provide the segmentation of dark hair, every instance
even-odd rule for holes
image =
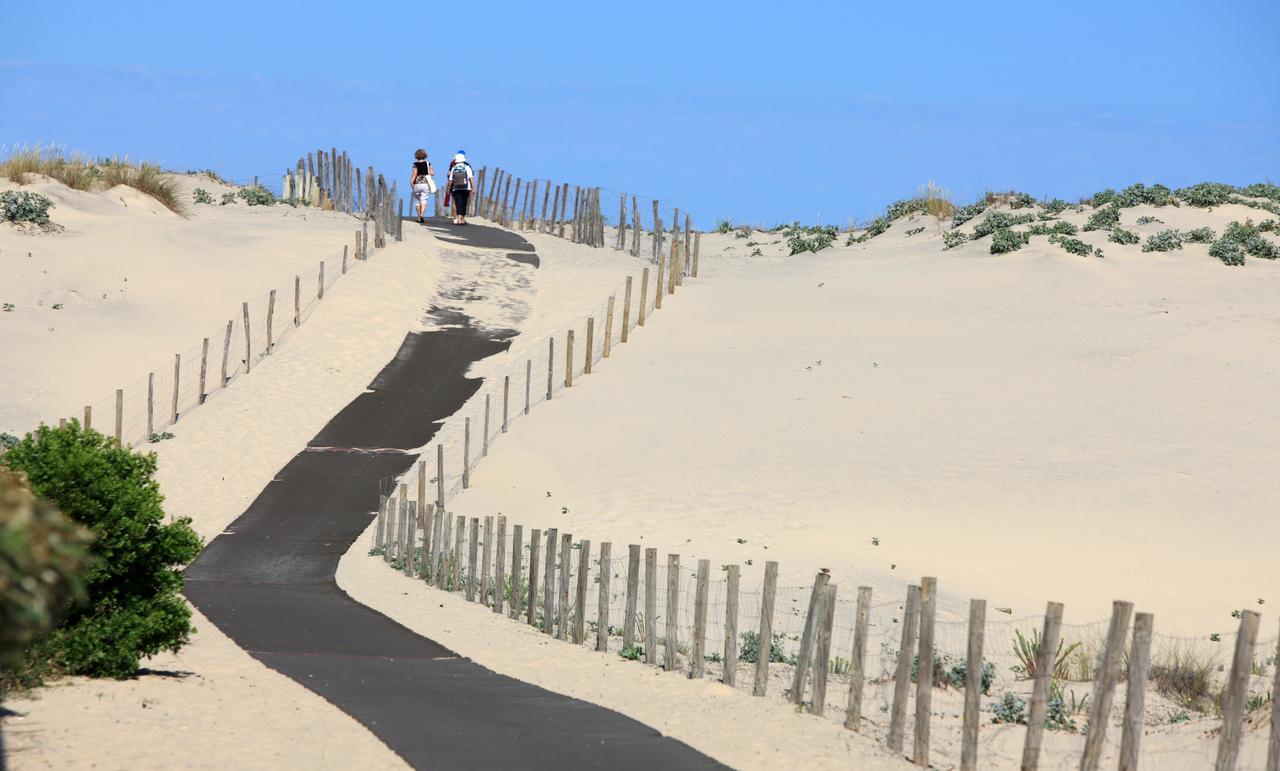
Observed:
[[[420,148],[415,151],[415,159],[419,160],[423,160],[427,158],[427,153],[425,149]]]

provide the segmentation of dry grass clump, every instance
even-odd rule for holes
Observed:
[[[924,200],[925,211],[940,223],[944,219],[949,219],[954,215],[956,208],[948,191],[930,180],[926,185],[919,189],[918,197]]]
[[[52,178],[73,189],[87,191],[97,188],[108,189],[122,183],[154,198],[175,213],[186,216],[186,207],[179,195],[179,187],[175,181],[165,177],[159,166],[143,163],[135,163],[119,158],[96,162],[81,153],[65,154],[60,148],[35,145],[16,149],[0,162],[0,175],[20,185],[26,183],[25,175],[38,174]]]
[[[1172,648],[1160,659],[1151,663],[1148,679],[1155,685],[1157,692],[1187,708],[1202,712],[1213,712],[1220,708],[1222,691],[1215,681],[1215,674],[1218,668],[1218,662],[1214,656],[1199,651],[1189,645],[1180,645]]]

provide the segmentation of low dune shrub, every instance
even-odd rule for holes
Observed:
[[[44,672],[39,661],[28,661],[27,650],[56,624],[84,593],[82,578],[89,561],[88,545],[92,539],[89,531],[71,521],[49,503],[36,497],[31,491],[23,475],[0,468],[0,697],[11,688],[37,685]]]
[[[1209,254],[1229,266],[1241,266],[1245,265],[1246,254],[1240,243],[1227,238],[1220,238],[1210,245]]]
[[[1156,184],[1149,187],[1141,183],[1136,183],[1111,196],[1111,201],[1124,208],[1145,204],[1159,207],[1177,203],[1177,199],[1173,197],[1173,191],[1165,185]]]
[[[1037,202],[1035,198],[1029,194],[1017,191],[1010,191],[1007,195],[1007,199],[1011,209],[1015,210],[1025,208],[1029,208],[1035,206]]]
[[[958,207],[952,215],[952,226],[956,227],[976,217],[985,211],[989,205],[984,199],[972,204],[966,206]]]
[[[6,468],[26,474],[32,492],[54,504],[73,520],[91,529],[94,539],[89,551],[95,560],[85,575],[86,604],[72,610],[62,624],[32,647],[31,654],[70,674],[124,678],[136,673],[141,658],[165,650],[176,651],[186,644],[192,631],[189,608],[180,594],[183,584],[182,568],[199,553],[201,542],[185,517],[165,523],[154,453],[140,454],[114,446],[114,440],[80,426],[75,420],[60,428],[41,427],[6,452],[0,462]]]
[[[1126,245],[1136,244],[1140,242],[1140,237],[1135,233],[1120,227],[1114,227],[1108,236],[1108,241],[1114,243]]]
[[[1029,234],[1014,231],[1006,228],[998,230],[994,233],[989,250],[991,254],[999,254],[1011,252],[1019,249],[1029,242]]]
[[[1215,239],[1216,235],[1214,231],[1208,227],[1202,227],[1184,231],[1180,233],[1184,241],[1191,243],[1210,243]]]
[[[988,214],[973,230],[972,237],[975,240],[1008,228],[1017,225],[1030,223],[1035,221],[1035,216],[1030,214],[1012,215],[1004,212],[996,211]]]
[[[922,213],[926,211],[926,201],[922,196],[909,199],[903,199],[893,202],[887,207],[885,216],[892,221],[909,215],[913,213]]]
[[[1175,194],[1181,200],[1193,206],[1206,208],[1220,205],[1228,202],[1232,194],[1236,192],[1233,186],[1221,183],[1203,182],[1186,187],[1178,189]]]
[[[784,228],[781,233],[786,239],[791,255],[807,252],[816,252],[831,246],[838,234],[838,229],[835,225],[823,226],[802,226],[794,224]]]
[[[740,661],[755,663],[759,655],[759,634],[754,631],[747,631],[740,634],[741,643],[738,657]],[[774,663],[785,662],[786,658],[783,652],[781,645],[784,635],[775,632],[772,636],[769,651],[769,662]]]
[[[1255,226],[1250,220],[1243,223],[1234,220],[1225,228],[1222,237],[1212,243],[1209,249],[1209,254],[1230,266],[1240,266],[1244,264],[1246,255],[1262,259],[1280,259],[1280,247],[1267,240],[1261,233],[1274,227],[1273,222],[1269,220],[1262,224],[1269,227]]]
[[[207,191],[202,188],[196,187],[193,192],[193,200],[195,204],[214,204],[214,199]]]
[[[1216,711],[1220,702],[1221,692],[1215,681],[1215,673],[1219,667],[1216,657],[1199,652],[1190,645],[1174,647],[1161,658],[1152,662],[1149,671],[1149,680],[1154,686],[1157,692],[1184,707],[1200,712]]]
[[[79,190],[108,189],[117,185],[126,185],[154,198],[177,214],[185,215],[185,204],[180,196],[177,182],[166,176],[158,166],[144,163],[136,164],[125,159],[114,158],[95,161],[77,152],[66,156],[60,149],[36,146],[15,151],[0,164],[0,172],[15,182],[23,184],[25,174],[43,174],[59,181],[71,188]]]
[[[260,186],[248,186],[237,191],[236,195],[245,201],[248,206],[273,205],[276,203],[276,198],[272,192]]]
[[[948,191],[930,180],[919,192],[919,196],[924,202],[924,210],[939,222],[954,215],[956,208]]]
[[[1020,630],[1014,629],[1013,651],[1020,664],[1013,665],[1013,671],[1019,678],[1030,679],[1035,676],[1041,645],[1040,629],[1033,629],[1029,635],[1024,635]],[[1068,658],[1083,644],[1077,641],[1067,645],[1065,640],[1059,640],[1055,657],[1053,677],[1057,679],[1065,679],[1069,670]]]
[[[1121,209],[1117,203],[1112,202],[1095,211],[1088,219],[1083,227],[1083,231],[1109,230],[1119,225]]]
[[[1027,231],[1028,235],[1076,235],[1079,229],[1071,223],[1064,221],[1055,221],[1051,226],[1042,222],[1033,223]]]
[[[1239,193],[1245,196],[1254,197],[1267,198],[1273,201],[1280,202],[1280,187],[1270,182],[1264,183],[1254,183],[1239,189]]]
[[[0,194],[0,220],[14,222],[27,222],[39,225],[48,225],[50,221],[49,211],[54,205],[51,199],[45,196],[27,191],[6,191]]]
[[[944,249],[949,249],[969,241],[969,235],[960,230],[951,230],[943,233],[943,237]]]
[[[1087,256],[1094,254],[1099,257],[1102,257],[1102,252],[1084,241],[1077,239],[1055,234],[1050,236],[1049,242],[1060,246],[1067,252],[1080,256]]]
[[[910,237],[920,233],[926,229],[923,227],[917,227],[906,230],[904,234],[905,237]]]
[[[891,225],[891,220],[886,217],[877,217],[870,222],[861,234],[855,235],[855,232],[850,232],[845,245],[852,245],[856,243],[863,243],[882,234],[888,230]]]
[[[1142,252],[1151,252],[1156,251],[1165,252],[1182,249],[1183,236],[1177,229],[1166,229],[1148,237],[1142,246]]]
[[[1041,203],[1043,210],[1048,213],[1054,215],[1060,214],[1071,206],[1065,201],[1058,198],[1054,198]]]

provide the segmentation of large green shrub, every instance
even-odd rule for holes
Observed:
[[[1083,228],[1083,231],[1110,230],[1120,224],[1120,207],[1117,203],[1113,202],[1094,212],[1089,218]]]
[[[1210,207],[1220,205],[1228,202],[1232,194],[1236,192],[1233,186],[1221,183],[1203,182],[1176,190],[1177,197],[1193,206],[1202,207]]]
[[[126,677],[136,673],[141,657],[180,649],[191,635],[190,611],[180,595],[183,583],[181,568],[199,553],[201,542],[186,518],[165,523],[159,486],[153,477],[156,467],[155,454],[138,454],[115,446],[112,439],[82,428],[75,420],[60,428],[42,427],[10,449],[0,461],[9,468],[27,473],[33,492],[60,508],[66,515],[89,528],[95,536],[91,551],[96,560],[85,576],[87,603],[71,612],[65,622],[37,646],[56,666],[70,673],[94,676]]]
[[[276,201],[274,194],[270,191],[260,186],[250,186],[239,189],[236,194],[240,198],[246,201],[247,205],[251,206],[266,205],[274,205]]]
[[[988,202],[984,199],[973,204],[956,208],[952,218],[952,223],[953,227],[958,226],[976,217],[988,208]]]
[[[1148,237],[1142,246],[1142,252],[1151,252],[1156,251],[1165,252],[1182,249],[1183,236],[1177,229],[1166,229]]]
[[[782,234],[787,238],[787,242],[791,255],[807,252],[817,252],[830,246],[838,234],[838,229],[835,225],[823,226],[802,226],[795,224],[782,230]]]
[[[1015,225],[1031,223],[1035,221],[1035,216],[1030,214],[1012,215],[998,210],[987,215],[974,229],[972,236],[975,240],[997,232]]]
[[[16,222],[29,222],[39,225],[46,225],[50,222],[49,211],[54,205],[51,199],[45,196],[27,191],[6,191],[0,194],[0,220]]]
[[[1029,242],[1029,235],[1008,229],[1002,229],[995,232],[990,247],[990,254],[1000,254],[1017,250]]]
[[[26,664],[26,650],[68,611],[73,601],[83,597],[82,574],[89,560],[87,545],[91,540],[90,532],[71,521],[50,504],[33,496],[22,475],[0,468],[0,695],[14,685],[32,684],[39,673]]]
[[[1139,243],[1140,237],[1136,233],[1117,226],[1112,229],[1108,237],[1108,241],[1119,244],[1130,245]]]

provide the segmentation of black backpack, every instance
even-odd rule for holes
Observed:
[[[464,189],[468,187],[468,170],[465,163],[457,163],[451,171],[451,187],[454,189]]]

